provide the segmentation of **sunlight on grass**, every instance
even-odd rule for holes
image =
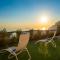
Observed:
[[[56,44],[55,41],[51,41],[51,42],[47,44],[46,42],[40,42],[38,48],[39,53],[46,57],[46,56],[50,56],[49,51],[49,47],[51,47],[56,48]]]

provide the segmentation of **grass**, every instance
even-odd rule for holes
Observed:
[[[32,58],[31,60],[60,60],[60,40],[55,40],[55,42],[57,46],[56,48],[52,47],[52,45],[49,45],[47,50],[48,52],[48,54],[46,55],[42,54],[40,50],[38,49],[40,49],[40,45],[39,44],[35,45],[34,42],[30,42],[28,45],[28,49]],[[18,59],[21,60],[28,60],[28,56],[26,52],[24,50],[24,52],[19,55],[18,54]],[[7,55],[10,53],[3,53],[5,54],[0,54],[0,60],[8,60]],[[15,60],[15,58],[14,58],[10,60]],[[44,49],[46,49],[45,47]],[[46,52],[45,50],[44,52]],[[42,50],[42,52],[43,52],[43,51]]]

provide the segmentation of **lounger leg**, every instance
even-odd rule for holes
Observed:
[[[17,60],[18,60],[17,56],[15,52],[11,50],[12,51],[8,51],[8,49],[5,49],[1,50],[1,53],[3,53],[7,51],[10,53],[8,57],[8,59],[10,59],[14,57],[15,55],[16,59]],[[11,56],[12,55],[14,56]]]
[[[15,52],[12,53],[14,54],[11,53],[8,57],[8,59],[10,59],[14,57],[15,55],[16,59],[17,60],[18,60],[17,56]],[[10,55],[14,55],[12,56]]]
[[[17,54],[16,56],[15,54],[16,60],[18,60]]]
[[[29,56],[29,59],[27,60],[31,60],[31,56],[27,48],[25,48]]]

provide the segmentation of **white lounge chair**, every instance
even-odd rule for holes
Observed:
[[[21,53],[22,51],[26,50],[29,56],[29,59],[27,60],[31,60],[31,57],[27,48],[27,45],[29,41],[30,33],[29,32],[25,32],[21,34],[19,38],[19,41],[18,46],[13,46],[6,49],[1,50],[0,52],[1,52],[3,53],[7,51],[11,54],[8,55],[8,59],[10,59],[14,57],[15,55],[16,59],[17,60],[18,60],[17,55]]]
[[[44,44],[52,43],[55,48],[56,46],[56,44],[55,44],[53,39],[55,38],[56,32],[55,30],[53,37],[51,38],[44,39],[36,41],[35,44],[40,43],[38,42],[46,43]]]

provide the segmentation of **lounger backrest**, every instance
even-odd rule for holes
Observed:
[[[28,32],[24,34],[21,34],[19,38],[19,42],[17,48],[18,51],[24,49],[27,45],[29,41],[30,34]]]

